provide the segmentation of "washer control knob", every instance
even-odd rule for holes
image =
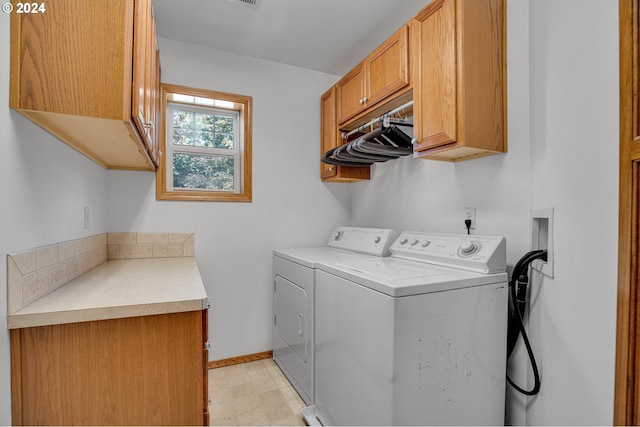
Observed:
[[[374,239],[374,243],[376,243],[376,244],[380,242],[381,240],[382,239],[378,236],[377,235]]]
[[[339,240],[340,240],[343,234],[343,232],[341,231],[337,231],[334,235],[334,240],[338,241]]]
[[[474,242],[470,241],[466,241],[461,244],[460,249],[460,253],[463,255],[470,255],[474,253],[479,249],[478,245]]]
[[[400,240],[400,244],[403,245],[407,243],[408,241],[408,239],[406,238],[402,238],[404,239]]]
[[[418,239],[413,239],[410,244],[412,245],[410,246],[415,246],[419,241]]]
[[[428,240],[424,240],[422,243],[422,247],[426,247],[430,245],[431,242]]]

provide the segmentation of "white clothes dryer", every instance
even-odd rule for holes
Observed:
[[[346,255],[352,255],[359,259],[377,258],[390,255],[389,247],[398,234],[394,230],[348,227],[338,227],[331,235],[327,247],[305,248],[274,250],[273,255],[273,359],[308,406],[314,403],[314,306],[316,265],[321,262],[338,261]]]
[[[315,425],[503,425],[504,419],[508,293],[505,238],[499,237],[403,232],[391,246],[392,256],[387,258],[359,258],[348,256],[318,263],[316,277],[315,404],[302,410],[307,423]]]

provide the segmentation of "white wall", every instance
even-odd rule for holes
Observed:
[[[0,212],[0,282],[2,286],[0,292],[0,425],[11,425],[9,334],[6,321],[6,254],[31,248],[105,232],[106,171],[17,113],[9,109],[9,15],[2,13],[0,17],[0,191],[2,197],[2,208]],[[90,230],[84,230],[84,206],[90,206],[92,214]]]
[[[155,201],[155,175],[151,173],[113,171],[109,173],[108,210],[108,227],[110,231],[193,231],[196,235],[196,258],[213,306],[210,315],[211,360],[271,350],[272,301],[271,256],[273,248],[325,244],[332,228],[348,222],[350,209],[349,186],[321,183],[319,177],[319,99],[321,94],[336,81],[338,77],[303,69],[160,38],[163,82],[253,96],[253,203]]]
[[[531,125],[532,207],[555,206],[555,277],[541,282],[530,321],[546,386],[537,400],[531,401],[527,415],[527,424],[609,424],[613,421],[614,361],[617,282],[618,142],[619,129],[618,2],[606,0],[535,0],[530,2]]]
[[[508,81],[509,153],[457,164],[442,163],[408,158],[376,166],[371,182],[353,184],[352,224],[360,226],[374,225],[402,229],[462,232],[463,206],[477,207],[477,234],[505,235],[508,243],[508,263],[513,264],[530,248],[529,209],[555,207],[555,279],[534,277],[531,333],[536,356],[542,372],[542,389],[539,395],[520,406],[512,405],[509,421],[516,424],[611,424],[613,412],[617,261],[618,135],[618,74],[617,3],[609,0],[508,0]]]

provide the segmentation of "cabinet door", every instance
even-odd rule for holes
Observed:
[[[158,85],[157,50],[156,26],[152,8],[150,9],[148,19],[149,18],[147,47],[145,60],[146,66],[145,103],[145,116],[146,124],[144,128],[145,140],[149,152],[153,160],[157,163],[157,151],[156,130],[158,121],[156,115],[158,99],[157,87]]]
[[[208,309],[204,309],[202,312],[202,322],[203,346],[203,411],[203,426],[210,426],[210,419],[209,402],[210,404],[208,385],[208,373],[209,355],[207,343],[209,343],[208,324]]]
[[[321,155],[343,143],[341,133],[338,127],[336,109],[338,87],[336,85],[323,94],[321,98]],[[321,162],[320,168],[322,181],[350,182],[368,179],[370,178],[370,166],[358,167],[346,167],[331,165]]]
[[[365,82],[364,65],[361,63],[352,70],[339,81],[336,86],[337,87],[338,119],[338,123],[343,123],[361,111],[365,108],[364,86]]]
[[[206,330],[203,321],[206,311],[195,311],[35,327],[11,330],[12,392],[12,416],[14,425],[200,425],[207,418],[206,399],[203,395],[208,389],[208,381],[203,376],[206,366],[203,354]]]
[[[321,100],[321,155],[330,150],[336,147],[339,140],[339,133],[336,120],[336,87],[334,86],[322,95]],[[336,176],[338,167],[321,162],[321,178],[324,179]]]
[[[133,35],[134,39],[133,62],[132,106],[131,113],[132,117],[141,136],[148,148],[148,137],[145,136],[145,129],[147,116],[145,100],[148,96],[146,91],[148,78],[147,69],[147,61],[148,53],[147,42],[149,38],[149,31],[151,4],[150,0],[136,0],[134,6],[134,31]]]
[[[156,97],[155,106],[155,111],[156,123],[154,135],[153,158],[157,167],[159,164],[161,154],[160,147],[161,133],[163,130],[161,125],[162,115],[161,109],[163,105],[161,94],[161,78],[160,55],[159,50],[156,50],[156,80],[155,93]]]
[[[409,84],[408,51],[408,26],[405,25],[388,39],[373,52],[367,58],[364,63],[365,75],[366,76],[365,101],[367,107],[376,103]]]
[[[412,40],[413,58],[417,61],[414,79],[414,130],[418,145],[415,150],[423,150],[455,142],[457,137],[457,114],[455,5],[453,0],[437,0],[415,17],[412,26]]]

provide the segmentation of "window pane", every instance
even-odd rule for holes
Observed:
[[[193,130],[185,129],[174,129],[173,136],[173,144],[175,145],[190,146],[194,146],[198,144],[199,140],[198,136]]]
[[[215,147],[218,148],[233,149],[233,135],[231,134],[217,133],[215,135]]]
[[[214,147],[214,133],[209,131],[199,131],[201,132],[197,132],[198,138],[198,142],[197,140],[196,146],[209,147]]]
[[[174,122],[174,128],[193,128],[194,124],[195,117],[195,113],[187,111],[175,110],[173,116]]]
[[[229,133],[233,133],[233,118],[231,117],[217,116],[215,118],[215,131],[218,132]]]
[[[214,131],[214,116],[208,114],[196,113],[195,118],[195,125],[196,129],[203,130]]]
[[[174,153],[173,166],[173,188],[192,189],[227,190],[234,190],[234,158],[228,157],[210,156],[186,153]]]

